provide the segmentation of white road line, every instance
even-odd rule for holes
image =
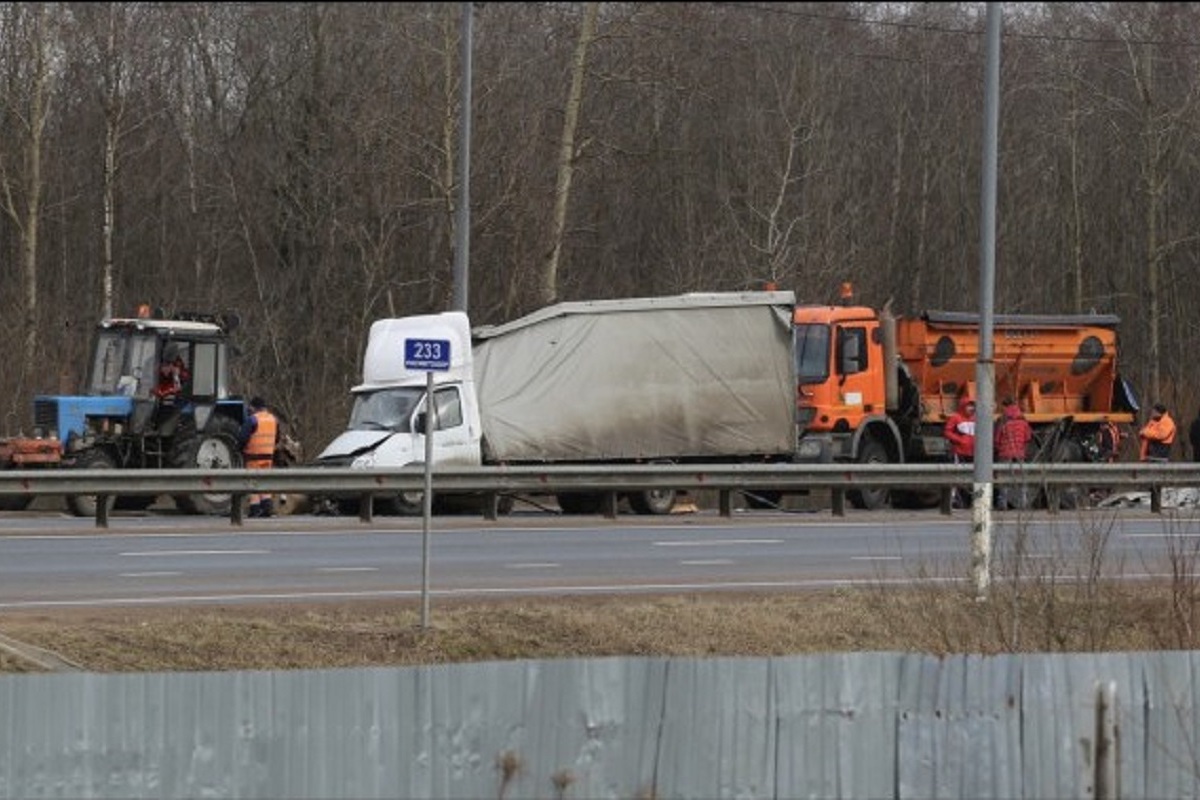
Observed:
[[[903,557],[899,556],[852,556],[850,560],[857,561],[901,561]]]
[[[680,565],[687,566],[701,566],[724,565],[730,565],[734,563],[734,561],[730,559],[698,559],[696,560],[683,560],[679,562]]]
[[[1123,535],[1129,538],[1191,538],[1200,537],[1200,532],[1169,531],[1165,532],[1145,533],[1125,533]]]
[[[561,567],[561,563],[549,562],[529,562],[527,563],[520,563],[506,564],[504,568],[511,569],[527,569],[550,568],[556,568]]]
[[[242,549],[240,550],[166,550],[121,552],[119,556],[130,557],[188,556],[195,555],[249,555],[270,554],[271,550],[251,549]]]
[[[732,539],[698,540],[689,539],[685,540],[655,541],[653,546],[666,547],[694,547],[717,546],[732,546],[766,544],[779,544],[784,541],[780,539]]]
[[[315,570],[318,572],[330,572],[334,573],[349,572],[367,572],[378,571],[378,567],[361,566],[356,567],[320,567]]]
[[[180,575],[183,573],[176,571],[158,571],[156,572],[143,572],[121,573],[119,575],[120,577],[133,578],[158,577],[171,577]]]

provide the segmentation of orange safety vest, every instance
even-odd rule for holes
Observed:
[[[270,411],[263,409],[258,411],[253,415],[256,421],[256,426],[244,448],[244,452],[247,462],[269,462],[273,460],[277,431],[277,420]]]

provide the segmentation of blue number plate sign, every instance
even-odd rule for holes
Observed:
[[[412,370],[435,371],[447,371],[450,367],[451,349],[449,340],[427,339],[405,339],[405,368]]]

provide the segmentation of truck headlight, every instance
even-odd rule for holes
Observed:
[[[822,441],[815,439],[803,439],[798,443],[797,454],[802,459],[818,460],[822,455]]]
[[[375,467],[376,461],[376,453],[373,451],[357,457],[351,463],[351,468],[364,469],[370,469]]]

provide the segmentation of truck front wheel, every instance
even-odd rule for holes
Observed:
[[[889,491],[885,488],[879,488],[867,489],[852,489],[847,492],[847,497],[855,508],[867,510],[878,510],[887,506],[889,502]],[[858,455],[857,462],[861,464],[888,464],[887,452],[883,445],[875,439],[867,438],[862,442]]]
[[[424,493],[420,490],[410,492],[400,492],[393,494],[376,496],[375,507],[381,514],[396,516],[424,516]]]

